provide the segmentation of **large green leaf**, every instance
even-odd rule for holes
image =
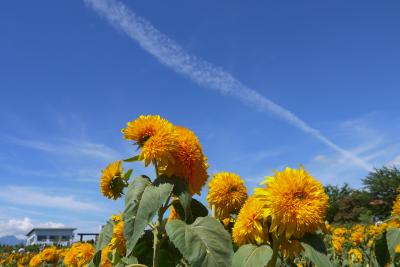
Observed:
[[[232,267],[265,267],[272,257],[273,251],[270,246],[265,245],[259,246],[248,244],[240,247],[234,254],[232,262],[233,262]]]
[[[129,185],[126,193],[125,202],[125,209],[123,214],[124,228],[124,237],[127,242],[127,255],[130,255],[135,245],[129,241],[132,235],[133,235],[136,215],[139,207],[140,200],[146,187],[150,185],[151,183],[150,179],[146,176],[137,176]]]
[[[379,266],[386,266],[390,261],[390,254],[388,249],[388,245],[386,237],[386,233],[383,233],[380,237],[375,240],[375,244],[374,249],[376,258],[378,262]]]
[[[317,234],[307,234],[300,240],[299,240],[304,249],[304,255],[312,262],[316,265],[323,267],[321,266],[327,267],[331,266],[333,267],[333,265],[330,261],[327,255],[327,251],[324,243],[321,237]]]
[[[171,193],[173,188],[172,184],[165,183],[157,186],[149,185],[145,188],[143,193],[140,199],[135,218],[134,219],[132,232],[130,236],[128,236],[127,243],[127,254],[129,255],[132,251],[134,247],[139,239],[144,233],[146,227],[152,220],[155,215],[165,202]]]
[[[400,229],[398,228],[389,228],[386,234],[387,244],[390,254],[394,260],[395,257],[395,249],[397,245],[400,245]]]
[[[212,267],[216,266],[221,267],[230,267],[232,262],[233,250],[230,236],[219,221],[211,217],[198,217],[193,224],[188,225],[184,222],[180,220],[172,220],[167,223],[166,227],[166,231],[171,241],[174,245],[182,254],[185,259],[189,262],[192,267],[198,267],[203,266]]]
[[[104,227],[103,227],[99,236],[96,243],[96,251],[98,251],[102,249],[109,244],[109,243],[112,238],[113,233],[114,223],[112,220],[109,220]]]
[[[184,216],[180,218],[182,218],[189,223],[192,223],[192,218],[191,209],[190,209],[192,197],[189,191],[187,183],[182,180],[181,178],[173,176],[169,177],[165,175],[162,175],[154,181],[153,185],[158,185],[164,183],[170,183],[174,184],[173,191],[174,196],[178,197],[179,201],[184,212]]]

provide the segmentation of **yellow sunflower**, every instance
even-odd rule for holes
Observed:
[[[247,200],[240,211],[237,218],[232,231],[232,237],[234,242],[238,245],[242,245],[250,243],[259,245],[268,242],[268,237],[267,235],[268,231],[268,227],[267,223],[263,219],[264,207],[264,203],[259,199],[251,195]]]
[[[31,259],[29,263],[29,267],[39,267],[43,262],[43,260],[40,254],[35,255],[32,259]]]
[[[132,121],[127,123],[127,127],[121,130],[125,139],[132,140],[142,149],[138,159],[144,160],[146,167],[151,163],[166,164],[173,159],[172,157],[172,153],[176,148],[176,136],[173,124],[157,115],[151,115],[143,116],[143,115]]]
[[[48,263],[55,263],[57,262],[59,257],[58,256],[58,251],[56,247],[48,247],[50,248],[46,248],[41,252],[42,258],[42,259]]]
[[[100,266],[103,267],[112,267],[112,264],[109,258],[110,253],[112,252],[112,248],[108,245],[109,246],[104,247],[101,252],[101,261]]]
[[[102,194],[108,198],[113,199],[118,199],[122,195],[124,187],[128,186],[126,182],[123,178],[123,174],[122,161],[118,160],[110,164],[102,171],[102,175],[100,181],[100,187]]]
[[[66,253],[64,259],[64,264],[70,267],[79,267],[86,266],[90,262],[93,257],[95,253],[95,249],[94,249],[93,245],[92,245],[88,243],[76,243],[71,246],[71,247]]]
[[[348,251],[348,253],[349,261],[353,263],[355,262],[362,263],[363,261],[363,256],[362,252],[359,249],[353,248]]]
[[[400,194],[398,194],[395,201],[394,202],[392,209],[392,216],[400,216]],[[399,190],[398,191],[399,193]]]
[[[258,198],[262,199],[265,204],[265,216],[272,218],[271,232],[276,232],[280,235],[285,234],[286,240],[291,237],[300,238],[307,232],[313,232],[320,228],[324,228],[324,218],[328,204],[328,198],[321,183],[316,180],[301,167],[300,169],[293,169],[287,168],[281,172],[276,172],[273,177],[267,177],[265,183],[267,184],[265,188],[258,188],[255,192]]]
[[[116,250],[119,255],[124,255],[126,250],[126,243],[124,237],[124,222],[122,221],[118,221],[114,226],[113,231],[113,235],[111,240],[110,243],[111,248]]]
[[[232,173],[226,172],[222,172],[214,175],[212,179],[209,183],[209,191],[207,196],[207,200],[210,206],[214,205],[218,214],[221,218],[225,218],[231,214],[237,214],[245,202],[248,196],[247,193],[247,189],[243,181],[239,175]]]
[[[200,194],[201,189],[207,181],[208,177],[207,170],[208,166],[207,159],[204,155],[199,141],[197,137],[193,132],[186,128],[177,126],[179,127],[175,127],[175,132],[177,135],[177,148],[173,152],[173,161],[166,165],[162,165],[160,169],[160,174],[166,174],[169,176],[174,175],[185,180],[187,183],[191,194]]]

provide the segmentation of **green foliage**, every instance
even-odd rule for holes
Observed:
[[[364,186],[370,192],[371,198],[376,204],[371,207],[375,214],[380,215],[385,217],[389,216],[392,208],[393,203],[396,197],[397,190],[400,186],[400,170],[396,167],[383,167],[379,169],[376,169],[368,174],[368,176],[362,181]]]
[[[333,265],[329,260],[328,256],[327,255],[327,251],[324,243],[320,235],[316,234],[306,234],[300,241],[304,249],[304,254],[306,258],[307,258],[316,265],[318,266],[322,266],[327,267],[331,266],[333,267]]]
[[[217,266],[224,267],[222,266],[231,267],[233,252],[230,235],[223,227],[219,221],[211,217],[198,217],[194,223],[189,225],[180,220],[173,220],[168,222],[166,226],[166,231],[172,243],[175,245],[192,267],[208,266],[209,267]]]
[[[130,255],[139,238],[144,234],[145,227],[149,224],[170,195],[174,185],[167,183],[162,183],[157,186],[146,183],[143,179],[147,180],[142,177],[142,181],[140,189],[137,189],[138,194],[134,194],[138,198],[132,198],[130,203],[127,204],[124,214],[124,234],[127,244],[127,255]],[[140,195],[140,191],[144,190]]]
[[[377,262],[378,262],[379,266],[386,266],[390,261],[390,255],[387,242],[386,235],[384,232],[380,237],[375,240],[374,250]]]
[[[259,246],[248,244],[240,247],[235,253],[232,260],[232,267],[262,267],[266,266],[269,261],[271,260],[273,252],[272,248],[266,245]]]
[[[395,250],[396,246],[400,244],[400,229],[396,228],[389,228],[387,231],[386,236],[387,242],[387,246],[390,254],[393,259],[395,258]]]
[[[112,238],[113,233],[114,223],[112,220],[109,220],[104,227],[103,227],[101,232],[96,243],[96,251],[98,251],[106,247]]]

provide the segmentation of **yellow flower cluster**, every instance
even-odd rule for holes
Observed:
[[[94,255],[95,251],[95,250],[92,244],[86,243],[82,243],[78,242],[80,243],[74,243],[68,250],[65,255],[64,260],[64,264],[69,267],[82,267],[88,265]]]
[[[241,208],[247,199],[247,189],[243,181],[239,175],[232,173],[224,172],[214,174],[212,179],[209,183],[209,192],[207,196],[207,200],[210,206],[214,206],[218,215],[221,220],[228,219],[231,214],[238,214]]]
[[[120,197],[126,184],[122,176],[123,174],[122,161],[119,160],[110,164],[102,171],[102,175],[100,181],[100,187],[102,194],[108,198],[112,199],[116,199]]]
[[[254,195],[249,197],[241,209],[232,230],[232,237],[234,242],[239,245],[250,243],[259,245],[262,244],[271,244],[274,242],[278,242],[280,250],[284,256],[292,259],[300,255],[303,249],[298,239],[302,237],[307,233],[313,233],[319,229],[326,229],[324,219],[325,214],[328,204],[328,198],[324,191],[323,186],[301,167],[300,169],[293,169],[287,168],[280,172],[275,172],[275,175],[267,178],[265,182],[266,186],[261,188],[256,188]],[[213,199],[224,199],[226,192],[222,190],[219,198],[213,196]],[[223,187],[225,179],[218,182],[219,186]],[[229,187],[229,183],[225,181],[225,186]],[[209,198],[208,201],[212,203]]]
[[[208,177],[207,171],[208,167],[207,158],[204,156],[202,148],[196,135],[190,130],[184,127],[176,126],[165,119],[157,115],[148,115],[146,116],[140,116],[136,119],[127,123],[127,127],[121,130],[125,139],[134,141],[140,150],[139,159],[144,161],[145,165],[154,164],[159,174],[164,174],[168,176],[175,176],[182,179],[187,182],[191,194],[200,194],[201,189],[207,181]]]

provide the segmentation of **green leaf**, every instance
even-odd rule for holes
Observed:
[[[388,249],[388,245],[386,237],[386,233],[383,233],[380,237],[375,240],[375,244],[374,249],[376,258],[378,262],[379,266],[386,266],[386,264],[390,262],[390,254]]]
[[[124,179],[127,181],[128,181],[133,171],[133,169],[129,169],[124,175]]]
[[[159,209],[165,202],[172,191],[173,185],[168,183],[164,183],[159,185],[160,186],[147,185],[139,199],[136,214],[132,214],[135,212],[129,206],[127,210],[128,215],[133,217],[126,217],[131,219],[129,229],[125,232],[124,228],[124,235],[127,239],[127,255],[130,255],[139,239],[144,233],[146,227],[156,214]]]
[[[146,187],[150,185],[151,183],[150,179],[146,176],[142,175],[144,176],[139,176],[134,179],[129,185],[126,193],[125,202],[125,210],[123,214],[124,228],[124,237],[127,242],[127,255],[130,255],[135,245],[130,242],[130,238],[132,235],[134,230],[135,220],[140,200],[144,191]]]
[[[100,250],[96,252],[92,260],[93,263],[95,267],[96,267],[100,266],[101,258],[101,254],[102,250]]]
[[[166,227],[166,231],[171,241],[174,245],[182,254],[185,259],[189,262],[192,267],[196,267],[205,266],[212,267],[216,266],[221,267],[225,266],[230,267],[232,262],[233,251],[232,246],[232,242],[229,233],[227,232],[219,221],[211,217],[198,217],[193,224],[188,225],[184,222],[180,220],[172,220],[167,223]]]
[[[110,241],[112,237],[113,233],[114,222],[111,220],[109,220],[104,227],[103,227],[96,243],[96,251],[98,251],[102,249],[109,244]]]
[[[169,177],[165,175],[161,176],[155,180],[153,184],[156,185],[164,183],[171,183],[174,185],[173,190],[173,194],[178,197],[184,212],[184,216],[180,216],[182,218],[189,223],[193,222],[192,218],[191,209],[190,209],[192,197],[189,191],[187,183],[182,180],[181,178],[174,176]]]
[[[319,235],[315,234],[307,234],[300,240],[299,240],[304,249],[304,253],[306,257],[316,265],[319,266],[331,266],[333,267],[333,265],[330,261],[327,255],[327,253],[325,245],[322,239]]]
[[[130,158],[122,160],[125,162],[131,162],[140,161],[139,156],[140,155],[137,155]]]
[[[386,236],[388,249],[390,254],[393,259],[395,258],[395,249],[397,245],[400,245],[400,229],[398,228],[389,228],[388,230],[387,228]]]
[[[244,245],[239,248],[236,252],[233,257],[232,263],[232,267],[265,267],[272,257],[273,252],[272,248],[266,245],[259,246],[248,244],[249,245]]]
[[[133,256],[125,256],[127,257],[122,257],[121,260],[122,263],[126,265],[133,264],[137,264],[138,262],[137,258]]]
[[[208,215],[208,210],[202,203],[195,199],[192,199],[191,205],[192,217],[193,215],[193,220],[197,219],[199,217],[204,217]]]

